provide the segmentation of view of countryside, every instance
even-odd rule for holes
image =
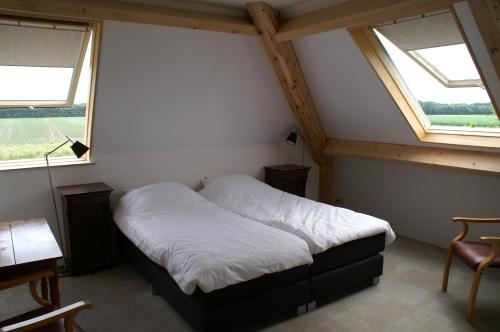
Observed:
[[[471,128],[500,128],[500,122],[491,103],[479,103],[467,104],[463,103],[459,104],[445,104],[427,101],[423,102],[419,101],[420,104],[424,112],[431,123],[431,125],[442,126],[449,126]]]
[[[66,136],[76,140],[83,140],[85,130],[86,120],[85,114],[86,110],[86,104],[79,104],[68,108],[0,108],[0,161],[23,159],[41,158],[47,152],[66,140]],[[68,144],[50,156],[71,156],[72,152]]]
[[[83,139],[85,128],[85,104],[79,104],[69,108],[6,108],[0,109],[0,160],[7,160],[41,158],[47,152],[66,140],[65,136],[79,140]],[[433,102],[420,102],[422,108],[433,125],[475,128],[500,128],[500,123],[490,103],[458,104],[445,104]],[[68,144],[54,153],[53,156],[72,156],[72,154]]]

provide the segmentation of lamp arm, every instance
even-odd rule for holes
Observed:
[[[70,141],[72,140],[67,137],[68,139],[64,142],[62,143],[52,150],[44,154],[44,156],[47,160],[47,157],[51,154],[56,151]]]
[[[53,205],[56,217],[58,234],[59,235],[59,239],[61,243],[63,257],[63,261],[65,270],[67,269],[66,260],[66,253],[64,243],[64,241],[62,237],[59,215],[57,207],[56,200],[54,192],[53,183],[50,168],[48,156],[62,146],[68,142],[68,140],[53,150],[48,153],[45,154],[45,158],[48,174]]]

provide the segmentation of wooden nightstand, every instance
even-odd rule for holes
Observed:
[[[78,273],[103,267],[111,264],[112,260],[112,250],[113,246],[111,233],[112,217],[112,213],[110,207],[110,194],[113,189],[108,186],[104,183],[93,183],[58,187],[56,188],[61,196],[63,210],[64,232],[66,247],[66,253],[68,268],[70,273]]]
[[[269,166],[265,167],[265,182],[273,187],[295,195],[305,197],[307,178],[310,167],[291,165],[278,165],[274,166]]]

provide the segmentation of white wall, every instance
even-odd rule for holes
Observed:
[[[344,200],[345,206],[389,220],[398,233],[444,247],[457,232],[457,228],[450,223],[450,217],[458,215],[475,216],[500,216],[500,177],[482,176],[464,172],[387,162],[348,158],[336,158],[333,187],[337,197]],[[421,145],[400,111],[346,30],[341,29],[294,40],[294,45],[328,136],[338,138],[415,145]],[[460,3],[456,8],[491,87],[499,84],[490,61],[465,3]],[[500,226],[490,227],[490,234],[500,235]]]
[[[442,168],[428,167],[377,160],[346,158],[335,158],[335,167],[333,185],[336,196],[343,201],[342,206],[388,220],[396,233],[444,247],[460,232],[462,226],[451,223],[452,216],[500,217],[500,178],[456,171],[450,171]],[[500,236],[500,226],[480,226],[471,226],[470,239],[477,239],[480,235]]]
[[[297,163],[301,160],[300,149],[283,143],[288,131],[296,126],[264,50],[258,38],[220,33],[133,24],[106,22],[104,26],[94,122],[92,158],[97,164],[53,168],[55,186],[101,181],[105,181],[117,191],[163,180],[179,181],[196,189],[201,177],[229,173],[243,173],[263,177],[262,166],[292,162]],[[0,218],[4,220],[44,216],[55,226],[55,216],[52,210],[46,169],[0,171]]]

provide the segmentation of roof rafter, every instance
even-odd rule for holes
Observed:
[[[323,155],[323,149],[327,141],[326,134],[316,109],[312,96],[291,42],[278,42],[275,37],[281,23],[279,13],[273,8],[262,2],[246,4],[256,27],[261,34],[261,37],[283,91],[289,103],[291,109],[297,121],[314,160],[319,165],[320,169],[319,200],[326,203],[331,203],[332,199],[332,165],[330,160]]]
[[[29,0],[1,0],[0,5],[0,13],[9,15],[26,16],[33,16],[45,18],[63,18],[75,20],[97,21],[106,20],[131,22],[187,28],[204,30],[253,35],[257,35],[257,31],[251,22],[243,18],[182,10],[161,6],[122,2],[114,0]]]
[[[330,139],[325,147],[324,151],[325,155],[332,156],[345,156],[396,161],[423,165],[443,167],[451,169],[479,172],[484,174],[500,176],[500,154],[496,153],[473,151],[415,146],[374,142],[334,139]]]
[[[420,14],[423,10],[432,11],[447,8],[452,4],[461,0],[380,0],[376,1],[370,0],[351,0],[331,7],[319,10],[284,21],[276,36],[276,40],[281,42],[323,32],[340,28],[344,28],[370,24],[394,19],[399,17],[410,16]]]

